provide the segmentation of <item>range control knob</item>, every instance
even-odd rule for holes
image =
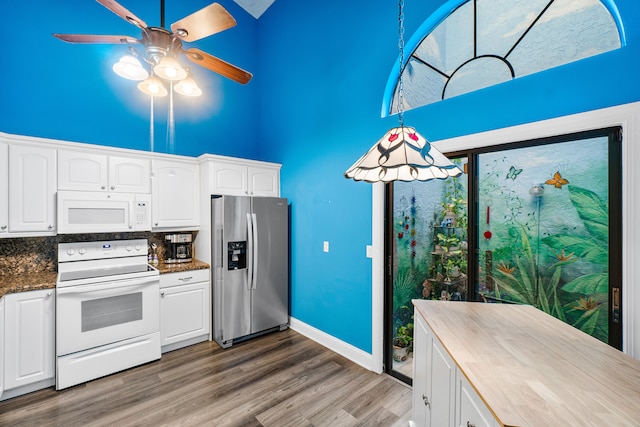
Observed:
[[[71,248],[70,247],[67,251],[67,253],[70,257],[71,256],[75,254],[75,250]]]
[[[82,248],[78,249],[78,252],[80,255],[84,255],[86,253],[86,249],[85,248]]]
[[[132,246],[131,245],[127,245],[126,247],[126,251],[129,252],[132,250]]]

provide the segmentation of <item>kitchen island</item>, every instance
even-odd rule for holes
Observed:
[[[414,300],[416,327],[413,425],[467,425],[459,406],[465,406],[464,384],[471,384],[470,390],[487,416],[482,422],[473,421],[468,425],[507,426],[640,426],[640,362],[610,346],[531,306],[418,300]],[[446,360],[452,361],[450,374],[440,383],[437,377],[447,365]],[[436,403],[443,395],[452,397],[444,402],[446,408],[436,407]],[[445,422],[432,423],[437,412],[444,414]],[[438,356],[438,348],[443,348],[443,359]],[[423,364],[427,359],[435,369]]]

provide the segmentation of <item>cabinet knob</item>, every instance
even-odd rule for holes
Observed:
[[[47,292],[46,297],[46,298],[50,298],[52,296],[52,292],[51,291]]]
[[[165,294],[165,292],[163,291],[161,291],[160,294],[163,298]]]
[[[2,225],[1,227],[0,225],[0,229],[3,230],[7,229],[7,225]]]
[[[106,188],[105,184],[104,186],[103,184],[101,187],[102,190],[105,190]]]
[[[110,188],[111,190],[115,190],[115,186],[112,185]]]
[[[49,224],[51,225],[47,225],[49,226],[47,227],[49,230],[53,229],[53,225]]]
[[[430,403],[428,397],[423,394],[422,397],[423,401],[425,406],[430,407]]]

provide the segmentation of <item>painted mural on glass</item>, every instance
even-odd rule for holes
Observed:
[[[394,182],[394,252],[393,319],[394,347],[410,347],[413,325],[411,299],[420,298],[451,300],[467,300],[467,178],[464,174],[459,177],[425,182]],[[466,159],[454,159],[455,163],[463,170]],[[402,353],[394,358],[399,361],[406,357],[405,351],[398,350]]]
[[[608,340],[609,237],[608,180],[608,139],[603,137],[530,147],[479,155],[478,233],[479,249],[478,281],[480,294],[487,302],[513,302],[533,305],[546,312],[605,342]]]

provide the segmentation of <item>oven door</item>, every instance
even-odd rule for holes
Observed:
[[[60,356],[152,333],[159,331],[159,277],[155,275],[150,277],[57,288],[56,297],[56,353]]]

